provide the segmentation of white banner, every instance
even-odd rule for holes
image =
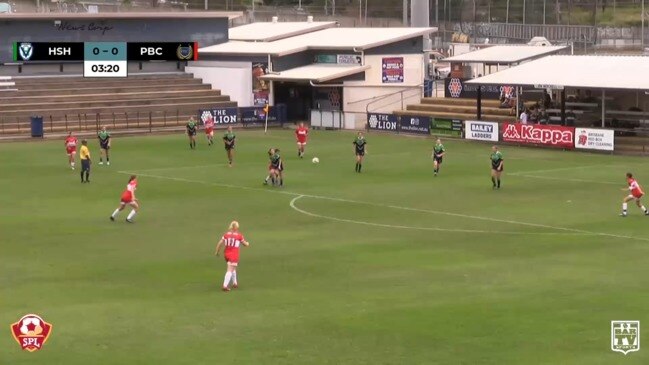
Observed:
[[[580,149],[588,149],[597,150],[614,151],[614,130],[581,128],[576,128],[575,135],[575,148]]]
[[[493,122],[471,121],[465,121],[465,139],[488,141],[492,141],[497,142],[499,139],[499,124]]]
[[[361,56],[360,55],[352,54],[341,54],[337,55],[337,63],[340,64],[359,64],[359,66],[362,62]]]

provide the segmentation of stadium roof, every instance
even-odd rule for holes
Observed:
[[[263,79],[281,81],[311,81],[319,83],[336,79],[362,72],[370,68],[370,65],[350,65],[328,64],[313,64],[275,73],[265,75],[261,77]]]
[[[239,18],[243,16],[243,12],[225,11],[211,11],[209,12],[143,12],[83,13],[22,13],[0,14],[0,20],[4,21],[9,20],[21,19],[25,20],[40,19],[64,20],[68,19],[72,20],[77,19],[141,19],[145,18],[160,19],[170,19],[225,18],[230,20]]]
[[[517,63],[531,59],[544,56],[558,52],[567,48],[566,46],[549,46],[507,45],[505,46],[494,46],[483,48],[478,50],[447,58],[442,61],[447,62],[482,63],[497,64],[510,64]]]
[[[229,29],[229,40],[245,41],[268,42],[295,36],[336,26],[336,22],[331,21],[327,22],[260,22],[243,25],[235,27]]]
[[[340,28],[336,27],[322,30],[271,42],[250,42],[232,41],[199,49],[199,54],[218,55],[266,55],[281,56],[301,52],[309,49],[330,50],[347,50],[360,51],[436,32],[436,28]]]
[[[547,85],[580,88],[615,89],[649,90],[649,57],[635,56],[549,56],[466,82],[472,84],[492,84],[524,86],[529,85]]]

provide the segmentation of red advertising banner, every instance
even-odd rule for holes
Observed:
[[[539,145],[569,149],[573,149],[574,145],[575,127],[568,127],[552,125],[529,124],[513,123],[504,123],[503,128],[502,141],[509,142]]]

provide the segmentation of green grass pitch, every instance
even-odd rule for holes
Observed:
[[[97,165],[99,153],[95,139],[90,144],[94,160],[90,184],[80,184],[78,173],[68,169],[62,141],[0,144],[0,325],[0,364],[462,364],[649,364],[649,349],[624,355],[610,351],[610,320],[640,320],[643,327],[649,326],[649,220],[632,204],[627,218],[618,218],[627,170],[649,189],[649,165],[641,158],[502,146],[506,166],[501,191],[491,190],[488,144],[445,139],[447,154],[439,177],[433,177],[430,156],[433,140],[390,135],[368,134],[368,152],[362,174],[355,173],[351,132],[312,131],[305,160],[298,159],[291,130],[272,130],[266,135],[259,131],[239,131],[235,166],[228,169],[221,141],[210,149],[200,134],[198,149],[191,152],[183,135],[114,138],[110,167]],[[217,240],[235,218],[252,247],[242,250],[239,278],[241,288],[225,294],[220,289],[226,264],[212,255]],[[10,334],[9,325],[28,313],[37,313],[54,326],[43,351],[23,352]],[[143,205],[134,225],[125,224],[126,211],[113,223],[108,220],[131,173],[139,174],[138,197]],[[280,147],[286,164],[285,188],[262,186],[267,164],[267,148]]]

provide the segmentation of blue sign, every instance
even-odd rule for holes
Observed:
[[[392,131],[397,132],[398,128],[397,116],[392,114],[374,113],[368,113],[367,116],[368,119],[367,126],[369,130],[377,130]]]
[[[261,124],[266,122],[266,114],[263,105],[259,107],[243,107],[239,108],[241,115],[241,122],[244,124]],[[277,114],[277,108],[273,106],[269,107],[268,118],[267,120],[269,124],[274,123],[280,123],[280,119]]]
[[[234,107],[230,107],[226,108],[215,108],[211,109],[199,110],[199,118],[204,125],[206,121],[211,118],[215,125],[221,125],[236,124],[238,121],[238,108]]]
[[[419,116],[401,115],[400,120],[400,131],[404,133],[423,134],[430,134],[431,118],[424,116]]]

